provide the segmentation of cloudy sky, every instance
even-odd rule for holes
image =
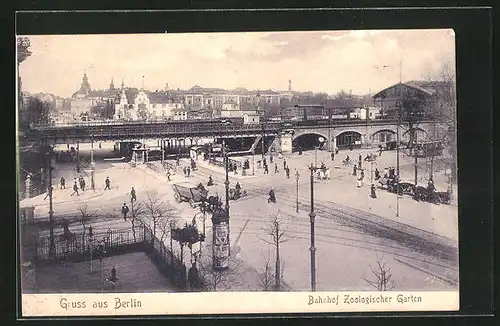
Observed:
[[[164,88],[167,82],[170,88],[187,89],[195,85],[207,87],[286,90],[291,78],[293,90],[333,93],[352,90],[354,94],[374,93],[399,80],[399,63],[402,59],[402,81],[421,79],[431,70],[437,70],[442,63],[449,62],[455,65],[455,38],[452,30],[386,30],[382,31],[335,31],[170,34],[30,36],[32,55],[21,64],[20,69],[24,90],[31,92],[45,92],[68,97],[78,89],[85,69],[92,88],[99,89],[107,88],[112,77],[117,88],[123,79],[127,87],[140,87],[143,75],[145,88],[153,90]]]

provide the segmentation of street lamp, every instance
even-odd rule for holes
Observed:
[[[295,174],[296,182],[296,210],[297,214],[299,211],[299,199],[298,195],[299,187],[299,181],[300,175],[297,169]]]
[[[92,134],[91,145],[91,188],[94,192],[95,190],[95,184],[94,179],[95,167],[94,156],[93,158],[94,151],[93,142],[94,144],[93,136]]]
[[[229,232],[230,232],[229,223],[229,219],[230,213],[229,208],[230,210],[229,201],[229,184],[230,184],[228,176],[229,166],[228,168],[229,160],[226,145],[224,140],[223,142],[223,147],[225,162],[225,183],[224,181],[225,187],[225,210],[227,215],[228,223],[227,229],[228,235],[227,237],[229,241],[230,237]],[[230,246],[229,242],[227,244],[228,248],[228,258],[230,255]]]
[[[93,272],[93,252],[94,240],[94,236],[92,228],[92,226],[89,226],[89,235],[88,233],[89,238],[90,246],[89,244],[90,250],[90,274],[94,273]]]
[[[314,211],[314,174],[315,168],[311,163],[310,170],[311,204],[311,210],[309,215],[310,219],[311,233],[311,244],[310,248],[311,258],[311,291],[316,291],[316,277],[315,256],[315,250],[316,252],[315,243],[315,232],[314,228],[315,218],[316,215]]]
[[[254,166],[255,168],[255,150],[252,150],[252,175],[255,175],[255,171]]]

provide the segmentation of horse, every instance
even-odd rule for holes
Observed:
[[[320,169],[316,170],[317,175],[317,179],[320,180],[330,180],[330,169],[328,168],[324,169]]]

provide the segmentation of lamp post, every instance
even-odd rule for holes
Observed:
[[[311,244],[310,248],[311,258],[311,291],[316,291],[316,277],[315,256],[315,250],[316,252],[315,243],[315,228],[314,230],[315,217],[316,215],[314,211],[314,172],[315,168],[311,163],[310,170],[311,204],[311,210],[309,215],[310,219],[311,233]]]
[[[89,244],[90,250],[90,274],[94,273],[93,272],[93,252],[94,240],[93,236],[94,236],[91,224],[89,227],[89,235],[88,233],[89,238],[90,246]]]
[[[252,150],[252,175],[255,175],[255,171],[254,166],[255,168],[255,150]]]
[[[49,222],[50,226],[49,245],[49,255],[53,255],[55,251],[54,233],[53,218],[53,193],[52,188],[53,190],[52,179],[52,156],[50,151],[47,155],[48,157],[49,179],[49,185],[48,189],[49,195]]]
[[[230,184],[228,176],[228,161],[229,163],[228,155],[225,143],[225,141],[223,141],[223,147],[225,162],[225,183],[224,181],[225,187],[225,210],[227,215],[228,221],[227,231],[228,233],[228,242],[230,238],[230,232],[229,221],[230,213],[229,208],[230,210],[229,201],[229,184]],[[228,254],[230,257],[230,246],[229,242],[227,243],[228,249]]]
[[[295,174],[296,182],[296,211],[298,214],[299,210],[299,199],[298,195],[299,187],[299,181],[300,175],[298,171],[298,169]]]
[[[93,137],[92,135],[91,146],[91,188],[95,193],[95,184],[94,179],[95,167],[94,156],[93,158],[94,151],[93,142],[94,144]]]

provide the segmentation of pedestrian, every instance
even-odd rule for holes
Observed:
[[[357,179],[358,180],[357,183],[357,187],[360,188],[362,187],[362,179],[360,174]]]
[[[265,157],[263,159],[263,164],[266,165],[267,165],[267,161]],[[272,163],[272,162],[271,161],[271,163]]]
[[[44,201],[47,197],[51,197],[52,195],[52,191],[54,188],[55,187],[48,186],[47,189],[47,193],[45,197],[44,196]]]
[[[381,156],[383,150],[382,145],[379,145],[379,156]]]
[[[115,266],[113,266],[111,272],[111,276],[108,278],[106,278],[106,281],[112,284],[113,288],[115,290],[116,282],[119,278],[115,275],[117,274],[116,271]]]
[[[136,192],[134,188],[135,187],[132,187],[130,195],[131,195],[131,202],[134,201],[138,200],[136,198]]]
[[[271,188],[270,192],[269,193],[268,203],[273,202],[271,203],[276,203],[276,199],[275,195],[274,188]]]
[[[276,162],[275,165],[275,171],[274,169],[275,174],[279,172],[278,167]]]
[[[109,177],[108,175],[105,181],[105,186],[104,190],[108,190],[106,189],[110,190],[110,182]]]
[[[127,203],[124,203],[122,208],[121,211],[123,215],[125,221],[127,221],[127,215],[129,211],[129,209],[127,205],[125,204]]]
[[[268,164],[264,165],[264,174],[269,174],[268,165],[266,165]]]
[[[273,157],[274,156],[270,155],[270,164],[274,163],[273,162]]]
[[[355,176],[357,175],[357,166],[355,165],[353,165],[353,171],[352,175]]]
[[[389,172],[387,167],[385,167],[384,170],[384,178],[386,178],[387,179],[389,175]]]
[[[189,179],[191,171],[191,170],[189,166],[187,168],[187,176]]]
[[[375,187],[373,183],[371,185],[370,197],[373,198],[377,198],[375,190]]]
[[[335,148],[335,154],[338,154],[339,153],[339,149],[337,148]]]
[[[283,169],[285,170],[287,166],[287,163],[285,158],[283,161]]]
[[[376,180],[380,179],[380,173],[378,169],[379,168],[376,168],[374,173],[375,177],[375,181]]]
[[[171,181],[170,176],[171,178],[171,171],[170,167],[167,171],[167,175],[168,181]]]
[[[178,155],[177,154],[176,161],[176,165],[179,166],[180,166],[180,159]]]
[[[183,171],[185,178],[187,175],[187,168],[188,167],[184,166]]]
[[[364,170],[362,169],[360,174],[363,181],[365,175],[364,174]]]
[[[65,181],[64,177],[61,177],[60,182],[60,189],[65,189]]]
[[[363,155],[359,154],[358,159],[359,162],[363,161],[362,160],[362,156]]]
[[[84,178],[80,175],[79,179],[80,189],[83,191],[85,191],[85,183]]]
[[[286,175],[288,180],[290,177],[290,170],[288,166],[287,166],[286,171]]]
[[[190,289],[195,290],[199,288],[199,276],[198,271],[196,265],[196,260],[195,260],[188,272],[188,281],[190,288]]]
[[[70,195],[73,196],[76,192],[77,197],[78,195],[79,197],[78,188],[76,181],[75,180],[73,187],[73,193]]]
[[[209,175],[209,179],[207,185],[207,186],[211,186],[215,183],[213,183],[212,175]]]
[[[234,175],[237,175],[238,174],[237,170],[237,166],[238,165],[234,164]]]
[[[335,154],[332,150],[331,155],[331,161],[334,161],[334,158]]]

